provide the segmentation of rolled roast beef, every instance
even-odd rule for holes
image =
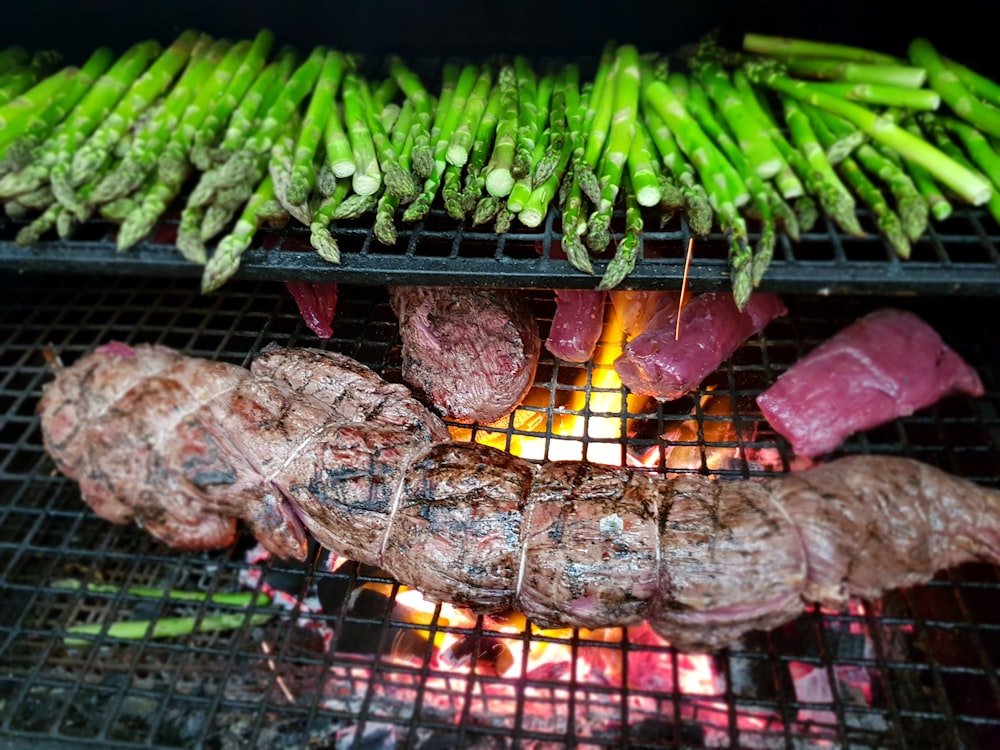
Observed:
[[[888,588],[918,584],[941,569],[972,560],[1000,561],[1000,493],[910,459],[859,455],[798,473],[751,481],[717,481],[698,475],[671,476],[572,461],[536,464],[480,444],[451,442],[443,425],[398,385],[390,385],[349,358],[314,350],[271,349],[249,370],[187,357],[162,347],[116,345],[99,348],[65,369],[46,387],[39,408],[44,445],[60,470],[79,482],[85,502],[110,521],[138,523],[165,542],[185,550],[230,544],[235,519],[243,519],[263,545],[281,555],[305,557],[304,530],[336,553],[383,568],[396,579],[435,598],[490,612],[519,610],[544,627],[626,626],[644,619],[681,650],[710,650],[733,644],[749,630],[775,627],[797,616],[809,602],[841,607],[849,596],[876,597]]]

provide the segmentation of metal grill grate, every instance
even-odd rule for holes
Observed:
[[[537,231],[515,225],[512,232],[498,236],[490,228],[459,224],[437,208],[425,220],[409,225],[398,221],[398,242],[392,247],[381,245],[373,235],[370,218],[336,224],[330,230],[342,248],[342,263],[332,266],[310,250],[308,230],[294,221],[284,230],[262,230],[243,257],[240,275],[243,279],[324,280],[369,284],[449,284],[486,286],[498,284],[528,288],[592,288],[604,272],[610,251],[594,262],[594,277],[574,270],[560,252],[561,227],[557,211],[551,211]],[[948,221],[934,223],[912,249],[911,258],[901,261],[877,231],[868,213],[858,213],[867,235],[861,239],[844,235],[826,219],[795,243],[782,234],[762,288],[785,293],[863,293],[985,294],[1000,290],[1000,229],[982,210],[957,209]],[[81,226],[70,241],[49,239],[24,249],[13,243],[20,225],[14,221],[0,227],[0,269],[103,273],[147,273],[200,277],[201,266],[185,261],[174,247],[179,215],[175,208],[144,243],[123,254],[114,245],[116,226],[97,220]],[[682,216],[672,219],[659,229],[650,216],[635,271],[623,282],[623,288],[678,288],[684,272],[684,254],[691,234]],[[694,290],[729,289],[727,243],[720,233],[696,241],[696,257],[688,278]],[[612,227],[620,238],[624,217],[617,215]]]
[[[43,350],[51,344],[68,361],[110,339],[159,342],[199,355],[244,364],[268,342],[317,346],[280,284],[240,281],[218,296],[197,295],[188,279],[30,276],[6,281],[0,319],[0,732],[17,747],[417,747],[421,748],[562,747],[696,748],[705,747],[995,747],[1000,740],[1000,570],[976,564],[943,574],[926,586],[898,592],[838,614],[811,610],[797,621],[708,658],[678,654],[645,630],[540,632],[516,621],[482,617],[467,621],[442,606],[414,620],[412,602],[378,571],[318,557],[306,568],[260,557],[247,541],[228,551],[198,554],[172,553],[134,528],[113,527],[82,506],[74,484],[54,474],[42,447],[33,407],[48,376]],[[626,401],[610,415],[574,401],[575,394],[612,391],[601,383],[600,368],[543,360],[529,401],[508,424],[461,433],[509,447],[537,439],[540,455],[554,456],[564,446],[552,431],[561,414],[591,424],[605,417],[627,427],[627,439],[588,438],[588,449],[610,445],[621,459],[679,471],[713,470],[724,478],[787,470],[792,457],[761,421],[752,398],[795,359],[842,326],[887,299],[851,297],[837,302],[809,296],[786,298],[791,312],[747,344],[693,396],[663,405]],[[992,331],[993,300],[942,298],[906,301],[980,371],[988,393],[981,399],[957,398],[852,439],[843,451],[896,453],[922,459],[985,484],[1000,486],[1000,345]],[[395,321],[382,292],[342,287],[333,339],[324,343],[399,381],[399,352]],[[66,648],[62,640],[69,625],[221,613],[238,615],[241,627],[231,631],[127,642],[101,631],[90,648]],[[137,586],[217,592],[246,590],[274,592],[274,604],[252,609],[142,597],[121,588]],[[555,307],[551,292],[530,292],[544,335]],[[66,578],[113,584],[110,594],[66,590],[56,584]],[[252,614],[272,614],[266,623],[251,624]]]

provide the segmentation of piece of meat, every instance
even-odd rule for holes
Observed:
[[[570,362],[583,363],[592,358],[603,329],[607,292],[603,290],[555,290],[555,296],[557,305],[545,343],[547,350],[556,357]]]
[[[523,294],[515,290],[419,286],[390,287],[391,304],[398,318],[402,343],[402,376],[444,416],[454,419],[488,423],[497,421],[514,410],[532,387],[541,349],[541,341],[535,317]]]
[[[402,386],[388,383],[355,361],[338,354],[308,349],[268,349],[254,362],[252,371],[230,364],[191,358],[162,346],[115,344],[101,347],[66,368],[47,387],[39,405],[46,449],[62,472],[79,482],[84,500],[102,517],[115,523],[138,523],[163,542],[185,550],[226,546],[235,539],[236,519],[244,520],[269,550],[285,558],[302,557],[307,539],[299,510],[289,502],[284,473],[290,461],[299,460],[343,426],[362,423],[369,432],[378,424],[397,450],[448,437],[447,428]],[[388,470],[366,445],[357,458],[345,446],[324,467],[332,473],[360,463],[369,474]],[[387,452],[386,460],[403,457]]]
[[[609,297],[621,323],[623,331],[627,339],[631,339],[649,329],[662,327],[675,320],[681,297],[680,291],[656,290],[609,290]]]
[[[676,399],[695,389],[751,336],[761,331],[771,320],[786,313],[786,309],[779,296],[763,293],[753,293],[741,312],[737,307],[731,293],[709,293],[700,294],[685,305],[681,314],[681,327],[679,338],[675,331],[676,315],[662,318],[660,327],[647,330],[629,341],[614,366],[622,381],[632,392],[664,400]]]
[[[286,281],[284,285],[295,301],[303,321],[316,336],[322,339],[329,339],[333,334],[332,323],[335,313],[338,296],[338,285],[334,282]]]
[[[185,549],[230,542],[232,518],[243,519],[262,543],[274,553],[303,559],[307,531],[332,551],[378,567],[431,597],[493,613],[516,608],[543,627],[611,627],[646,620],[679,649],[705,651],[733,644],[749,631],[774,627],[797,616],[809,602],[841,607],[849,596],[877,597],[887,589],[924,582],[939,570],[973,560],[1000,561],[1000,493],[907,458],[857,455],[801,472],[753,481],[718,481],[692,474],[675,477],[572,461],[536,464],[481,444],[448,442],[443,425],[420,428],[412,422],[437,420],[412,402],[394,413],[376,394],[399,393],[352,360],[328,353],[271,349],[251,372],[183,357],[161,347],[117,347],[100,349],[63,370],[44,392],[39,408],[45,447],[99,514],[113,501],[111,520],[136,520],[166,543]],[[224,529],[203,533],[201,520]]]
[[[871,428],[931,405],[947,395],[962,392],[977,397],[984,393],[983,385],[975,370],[941,340],[937,332],[914,314],[903,310],[884,308],[871,313],[843,329],[796,362],[756,399],[769,424],[789,441],[797,454],[812,457],[834,450],[851,434]]]

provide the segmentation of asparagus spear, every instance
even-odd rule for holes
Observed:
[[[329,51],[312,92],[311,98],[304,117],[294,152],[294,163],[291,172],[288,190],[288,200],[294,204],[301,204],[306,201],[315,184],[316,176],[314,161],[328,115],[333,105],[335,95],[344,73],[346,61],[343,55],[336,51]]]
[[[347,195],[350,187],[350,180],[343,178],[338,181],[330,194],[322,199],[313,214],[310,226],[310,243],[320,256],[329,262],[335,264],[340,262],[340,253],[338,243],[329,230],[332,217]]]
[[[951,108],[956,114],[986,134],[1000,137],[1000,109],[980,101],[948,67],[932,44],[926,38],[916,38],[909,44],[908,53],[913,63],[927,70],[929,84]]]
[[[742,46],[744,50],[761,54],[783,57],[789,55],[807,57],[829,58],[859,62],[896,65],[899,60],[893,56],[855,46],[790,37],[785,37],[752,33],[746,33],[743,38]]]
[[[259,225],[258,211],[262,204],[275,198],[274,183],[269,173],[250,197],[231,232],[220,240],[215,252],[206,262],[203,270],[201,288],[203,292],[210,292],[218,289],[235,274],[239,267],[241,256],[250,245]]]
[[[420,188],[410,172],[408,159],[406,168],[400,166],[397,152],[379,114],[379,106],[364,80],[359,80],[358,90],[360,95],[364,114],[367,122],[382,179],[388,189],[394,191],[401,202],[410,202],[419,195]],[[392,178],[388,176],[391,172]]]
[[[491,197],[500,198],[507,196],[515,183],[511,172],[516,146],[519,108],[518,101],[517,75],[513,67],[508,65],[502,68],[498,77],[498,84],[500,91],[499,116],[492,153],[485,167],[485,187]]]
[[[1000,190],[1000,156],[986,137],[979,131],[965,122],[952,117],[939,116],[933,119],[960,140],[972,162],[983,174],[989,178],[996,190]]]
[[[842,229],[855,236],[862,236],[864,233],[856,217],[856,204],[853,196],[834,169],[823,146],[817,137],[809,117],[794,98],[781,97],[785,120],[792,140],[805,157],[813,171],[819,176],[821,187],[816,190],[826,211]]]
[[[384,179],[386,187],[385,192],[396,198],[396,204],[391,206],[390,220],[394,215],[397,207],[404,201],[412,201],[420,191],[412,172],[412,151],[417,136],[414,126],[416,111],[411,101],[407,100],[402,108],[391,137],[390,144],[396,158],[385,172]],[[389,213],[389,201],[386,201],[382,211],[383,215]]]
[[[914,89],[919,89],[926,83],[927,73],[923,67],[897,64],[854,62],[841,59],[782,56],[783,61],[789,72],[795,76],[854,83],[874,83]]]
[[[650,109],[660,117],[676,138],[677,143],[698,171],[701,181],[712,200],[712,205],[723,228],[735,230],[737,237],[746,235],[736,209],[749,201],[749,193],[742,184],[738,174],[665,83],[661,81],[654,81],[646,88],[645,99]]]
[[[631,144],[635,136],[635,122],[638,111],[641,74],[638,51],[634,45],[623,45],[618,48],[613,88],[613,115],[608,138],[600,163],[598,176],[602,187],[600,202],[588,219],[587,245],[594,252],[599,252],[606,248],[610,240],[609,230],[612,212],[619,189]]]
[[[615,76],[618,68],[617,44],[609,42],[604,47],[584,119],[584,126],[586,134],[584,152],[581,160],[574,159],[574,165],[583,193],[595,204],[599,203],[601,190],[594,172],[596,168],[608,136],[614,111]]]
[[[942,58],[944,64],[971,93],[994,107],[1000,107],[1000,85],[989,78],[951,59]]]
[[[114,62],[114,54],[109,47],[101,47],[95,51],[75,74],[69,84],[50,100],[42,111],[35,112],[22,118],[19,124],[6,127],[0,133],[0,160],[5,171],[9,168],[21,169],[25,166],[32,150],[46,138],[55,126],[61,122],[76,106]]]
[[[752,212],[761,224],[761,233],[751,261],[751,280],[753,287],[758,285],[773,254],[776,225],[775,210],[780,203],[767,182],[761,179],[747,157],[713,113],[707,92],[695,81],[690,87],[690,92],[685,104],[705,131],[720,148],[739,173],[751,195]],[[749,296],[749,290],[742,287],[738,295],[733,287],[738,307],[742,308]],[[794,237],[798,232],[793,218],[789,233]]]
[[[530,164],[515,181],[505,205],[508,210],[515,215],[519,213],[530,196],[534,179],[534,166],[544,157],[549,145],[551,130],[544,128],[544,122],[548,119],[549,107],[553,90],[557,87],[551,76],[545,75],[538,83],[536,94],[535,113],[536,121],[540,126],[536,132],[528,141],[534,146],[531,153],[527,158]]]
[[[903,160],[903,166],[908,172],[929,206],[931,214],[936,220],[943,221],[950,217],[953,211],[952,203],[928,171],[919,165]],[[912,120],[904,124],[905,128],[919,138],[925,138],[917,123]]]
[[[706,236],[711,231],[714,215],[706,190],[692,167],[686,160],[671,131],[656,112],[647,105],[643,109],[643,115],[652,141],[661,157],[664,165],[673,175],[675,183],[684,199],[684,207],[691,230],[695,235]]]
[[[256,614],[249,617],[242,613],[182,617],[160,618],[154,621],[142,620],[118,622],[107,625],[107,637],[130,640],[142,640],[148,638],[167,638],[191,635],[197,633],[239,629],[246,624],[257,625],[267,622],[273,616],[269,614]],[[104,623],[70,626],[66,632],[73,635],[98,635],[105,629]],[[82,638],[76,638],[68,636],[63,639],[65,647],[79,647],[91,645],[92,641]]]
[[[911,244],[898,216],[892,209],[885,197],[878,187],[866,174],[854,156],[850,156],[837,165],[837,169],[847,183],[870,210],[883,236],[898,255],[902,258],[910,257]],[[820,141],[825,145],[836,136],[829,130],[823,117],[812,117],[810,120]]]
[[[542,157],[535,162],[532,174],[532,188],[535,188],[547,180],[556,170],[560,163],[563,150],[563,143],[568,137],[568,114],[567,93],[570,86],[579,88],[579,67],[571,63],[563,68],[553,93],[549,116],[549,142]]]
[[[462,69],[450,97],[450,102],[444,105],[444,111],[439,118],[433,157],[434,163],[431,173],[426,179],[422,191],[406,210],[403,215],[404,221],[414,221],[423,217],[430,208],[444,174],[447,164],[446,156],[451,137],[458,125],[467,100],[478,77],[478,68],[473,65],[466,65]],[[444,93],[440,101],[446,101]]]
[[[120,165],[106,174],[91,193],[89,200],[95,204],[103,204],[129,195],[143,184],[178,127],[188,105],[195,97],[214,68],[218,65],[229,47],[229,42],[221,40],[203,54],[194,53],[185,71],[166,97],[163,103],[151,117],[143,131],[133,141]],[[81,202],[74,201],[65,205],[81,214]]]
[[[764,107],[755,95],[750,83],[741,69],[733,73],[733,85],[740,91],[751,115],[763,125],[789,165],[801,179],[810,194],[816,196],[824,210],[844,232],[857,236],[864,234],[857,219],[853,197],[837,176],[814,136],[810,145],[806,149],[820,150],[814,156],[821,168],[815,168],[800,150],[792,146],[782,131],[778,129],[772,112]],[[800,218],[800,225],[804,228],[811,223]]]
[[[840,116],[849,121],[874,139],[897,151],[902,156],[919,164],[965,200],[975,205],[981,205],[989,200],[991,192],[990,183],[980,175],[969,170],[927,142],[917,138],[894,122],[891,116],[880,115],[862,106],[816,90],[811,83],[793,80],[773,69],[769,69],[764,65],[747,66],[747,73],[751,80],[764,84],[790,96],[809,103]]]
[[[640,206],[649,207],[658,205],[662,198],[661,183],[661,172],[657,163],[651,138],[645,125],[641,118],[637,118],[634,135],[627,158],[628,174],[637,200]]]
[[[192,149],[192,161],[201,169],[206,162],[209,167],[201,176],[183,208],[176,241],[177,247],[186,258],[200,258],[206,256],[206,249],[200,233],[207,207],[211,203],[217,192],[233,181],[231,176],[226,175],[224,167],[241,148],[254,127],[259,112],[268,110],[287,83],[287,76],[294,64],[295,52],[286,47],[279,55],[278,60],[265,67],[254,81],[231,115],[220,146],[216,149]],[[248,173],[245,180],[250,181],[254,177]]]
[[[127,595],[153,599],[169,599],[175,601],[206,602],[245,607],[252,605],[263,608],[271,603],[271,598],[266,594],[254,595],[248,592],[227,593],[223,592],[206,593],[206,592],[131,586],[123,589],[117,586],[84,582],[74,579],[62,579],[52,582],[51,587],[58,590],[69,590],[90,593],[117,594],[123,590]]]
[[[971,170],[977,169],[957,145],[951,140],[943,124],[933,115],[925,114],[920,117],[921,125],[943,151],[956,161]],[[1000,222],[1000,190],[994,189],[989,200],[986,204],[987,209],[996,221]],[[988,179],[984,174],[984,179]]]
[[[67,169],[79,145],[96,129],[134,81],[146,68],[152,58],[159,54],[160,47],[154,40],[148,40],[139,43],[128,49],[96,83],[51,135],[29,156],[29,163],[20,172],[13,172],[0,179],[0,197],[10,197],[36,189],[46,182],[55,166],[65,164]]]
[[[371,131],[368,124],[357,78],[353,73],[349,72],[344,76],[343,91],[344,115],[354,160],[355,170],[352,176],[352,186],[354,191],[361,195],[372,195],[378,191],[382,184],[382,176],[375,150]]]
[[[91,179],[109,156],[124,133],[147,107],[167,89],[198,47],[208,47],[211,39],[192,30],[185,30],[175,40],[132,85],[127,93],[85,144],[74,154],[70,170],[57,169],[51,176],[53,183],[64,178],[71,187],[75,187]]]
[[[910,177],[897,162],[889,158],[869,144],[861,144],[854,152],[856,162],[870,174],[878,178],[893,194],[903,232],[911,240],[915,240],[921,236],[926,229],[929,215],[929,206]],[[802,105],[809,113],[812,121],[821,120],[828,127],[832,117],[826,113],[810,111],[809,105]]]
[[[256,34],[250,47],[239,66],[233,73],[223,94],[217,97],[202,122],[195,136],[190,156],[191,160],[199,170],[206,171],[212,164],[211,152],[228,121],[260,76],[274,42],[274,35],[269,29],[262,29]]]
[[[211,72],[193,99],[184,110],[177,127],[157,161],[158,176],[166,182],[175,182],[182,181],[192,165],[190,155],[195,145],[197,136],[210,112],[215,101],[224,98],[231,80],[248,56],[252,46],[250,40],[244,40],[232,46]]]
[[[816,82],[811,85],[817,89],[833,96],[857,102],[890,107],[898,107],[910,110],[927,111],[935,111],[941,104],[941,95],[932,89],[908,88],[885,84],[869,83],[831,82]]]
[[[624,180],[625,208],[625,233],[621,242],[617,245],[614,256],[608,265],[597,287],[598,290],[607,290],[616,287],[634,268],[638,258],[643,227],[643,220],[641,208],[630,180],[626,175]]]
[[[188,200],[178,233],[178,248],[189,257],[197,261],[203,258],[204,244],[214,233],[206,230],[227,225],[248,195],[248,186],[260,184],[267,169],[271,149],[297,111],[299,106],[312,89],[322,69],[326,56],[326,49],[317,46],[286,81],[283,76],[283,70],[292,65],[293,58],[289,53],[280,62],[281,68],[272,86],[260,103],[256,125],[247,125],[248,131],[230,128],[223,146],[233,154],[223,165],[210,173],[205,173]],[[234,187],[239,188],[234,199],[224,203],[220,200],[221,190]],[[214,200],[213,216],[210,220],[203,208]],[[236,139],[244,132],[246,139],[241,145]]]
[[[492,87],[490,96],[477,128],[474,141],[467,164],[466,179],[463,190],[463,208],[467,213],[473,211],[480,198],[485,182],[484,168],[491,153],[494,138],[496,134],[500,111],[501,99],[501,88],[498,84]]]
[[[543,106],[547,113],[548,103],[546,93],[551,94],[551,83],[542,86],[524,56],[516,56],[514,62],[514,67],[517,78],[519,112],[517,138],[511,170],[511,175],[515,180],[528,174],[532,165],[536,138],[544,126],[544,118],[539,110],[539,106]]]
[[[754,170],[761,178],[768,179],[776,175],[785,163],[778,148],[771,140],[767,132],[753,117],[749,116],[747,106],[739,92],[732,83],[729,76],[717,61],[707,57],[698,59],[695,68],[695,76],[702,84],[715,103]]]
[[[534,228],[540,225],[544,219],[551,201],[555,196],[565,173],[582,137],[582,120],[585,113],[579,90],[578,72],[573,65],[565,70],[562,90],[566,114],[566,132],[563,138],[558,161],[554,170],[548,178],[534,188],[518,215],[518,219],[526,226]]]
[[[446,153],[447,162],[457,167],[463,167],[467,162],[474,143],[479,124],[487,108],[493,88],[493,68],[489,65],[484,65],[468,98],[459,123],[452,135]]]
[[[432,100],[419,78],[414,72],[407,67],[399,57],[391,55],[387,60],[390,74],[408,99],[413,102],[415,117],[412,125],[414,140],[412,149],[414,171],[422,178],[429,176],[433,166],[433,152],[430,144],[431,134],[431,125],[434,117]]]
[[[261,104],[260,115],[255,125],[249,125],[247,131],[241,128],[232,134],[227,133],[227,141],[232,137],[233,154],[221,168],[212,183],[213,188],[249,182],[257,185],[260,178],[261,161],[266,158],[275,140],[282,132],[286,124],[312,90],[326,60],[326,48],[316,47],[285,82],[278,78]],[[234,140],[242,135],[245,139],[241,142]],[[267,104],[273,95],[273,103]],[[190,201],[196,199],[193,192]]]

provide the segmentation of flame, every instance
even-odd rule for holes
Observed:
[[[620,466],[626,461],[622,439],[627,430],[630,417],[635,417],[648,401],[646,397],[626,393],[613,364],[622,353],[625,340],[624,325],[613,304],[605,306],[605,319],[603,331],[589,367],[583,367],[568,392],[562,390],[554,397],[547,388],[535,387],[513,415],[490,426],[476,429],[461,427],[451,429],[454,439],[474,440],[532,460],[586,460],[590,462]],[[557,404],[552,401],[564,396]]]

